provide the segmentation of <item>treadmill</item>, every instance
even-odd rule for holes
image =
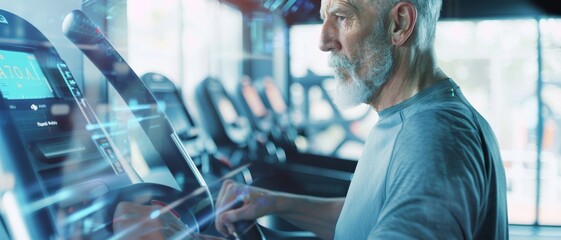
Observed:
[[[202,116],[205,124],[209,131],[214,131],[211,135],[220,147],[219,141],[225,141],[224,146],[240,150],[240,147],[254,142],[269,143],[273,146],[270,151],[256,151],[261,154],[254,159],[247,160],[252,164],[250,170],[255,180],[254,185],[270,189],[300,194],[328,197],[340,197],[345,196],[353,173],[356,166],[356,161],[350,161],[292,151],[282,162],[278,158],[272,161],[266,157],[271,156],[277,156],[279,148],[268,138],[270,134],[265,131],[275,126],[270,117],[264,117],[269,110],[258,107],[263,105],[261,98],[250,83],[242,79],[239,92],[244,93],[241,89],[246,88],[246,94],[241,94],[239,101],[250,106],[250,101],[253,106],[244,111],[240,110],[234,98],[230,96],[218,79],[207,78],[197,86],[198,98]],[[264,136],[265,140],[255,141],[249,136]],[[245,138],[238,138],[237,132],[243,130]],[[264,121],[254,123],[251,121]]]
[[[345,174],[336,174],[342,177],[348,173],[353,173],[357,163],[356,161],[343,158],[329,156],[325,156],[307,152],[304,147],[297,147],[302,144],[297,144],[299,136],[299,130],[291,120],[289,114],[289,108],[279,88],[272,77],[264,77],[261,81],[253,84],[259,93],[263,102],[266,107],[272,114],[277,131],[276,141],[278,145],[286,149],[288,159],[293,163],[339,171],[341,171]],[[241,98],[246,100],[248,98]]]
[[[287,106],[279,92],[277,88],[271,88],[271,83],[275,87],[272,78],[267,77],[260,81],[256,82],[248,77],[244,77],[238,85],[237,94],[245,110],[245,114],[249,119],[255,131],[265,134],[267,138],[281,150],[285,156],[291,156],[299,152],[296,145],[297,133],[296,128],[290,123],[287,111]],[[265,94],[260,93],[259,89],[266,89]]]
[[[142,75],[141,78],[169,119],[172,126],[191,157],[211,189],[211,193],[217,193],[221,185],[219,184],[222,178],[227,177],[246,184],[250,184],[254,181],[248,167],[243,167],[240,169],[235,169],[228,156],[218,151],[216,144],[194,120],[182,100],[181,92],[169,78],[161,74],[153,72],[149,72]],[[230,176],[234,172],[240,172]]]
[[[12,71],[13,75],[0,76],[0,177],[3,181],[0,190],[0,236],[15,239],[120,239],[112,230],[113,213],[117,203],[130,200],[145,205],[157,200],[174,209],[189,232],[205,234],[213,222],[214,208],[209,188],[163,110],[146,86],[108,41],[95,24],[82,11],[74,10],[65,17],[63,29],[65,35],[93,62],[119,94],[117,101],[127,106],[118,105],[112,109],[113,116],[102,122],[92,110],[67,65],[44,35],[24,19],[6,11],[0,10],[0,37],[0,62]],[[314,239],[312,234],[305,232],[283,232],[261,228],[252,221],[242,221],[235,224],[237,236],[240,240],[261,239]]]
[[[3,185],[0,191],[0,217],[11,239],[107,239],[113,237],[112,221],[114,208],[121,201],[132,201],[145,204],[153,200],[158,200],[166,203],[180,213],[181,219],[192,232],[202,232],[210,225],[209,216],[213,216],[213,203],[207,185],[163,112],[157,106],[156,100],[96,27],[83,13],[77,10],[67,15],[64,28],[66,35],[80,47],[88,49],[86,54],[100,69],[120,94],[127,107],[112,110],[116,117],[102,122],[95,114],[67,65],[47,38],[27,21],[7,11],[0,10],[0,63],[3,67],[0,73],[0,176]],[[126,121],[119,121],[121,116],[132,116]]]
[[[252,129],[251,122],[243,112],[232,96],[228,93],[219,79],[208,77],[199,84],[196,88],[196,93],[199,112],[203,126],[207,132],[217,144],[219,151],[230,157],[233,166],[237,166],[249,163],[256,164],[263,162],[272,163],[282,161],[283,155],[278,153],[275,145],[268,141],[267,137],[257,133]]]

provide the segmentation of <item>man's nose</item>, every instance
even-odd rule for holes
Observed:
[[[341,44],[338,39],[338,32],[337,28],[330,22],[331,21],[325,20],[322,26],[319,46],[320,50],[327,52],[332,52],[341,50]]]

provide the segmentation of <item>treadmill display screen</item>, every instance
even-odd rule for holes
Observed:
[[[0,50],[0,91],[5,99],[11,100],[36,99],[53,98],[54,94],[52,89],[48,82],[44,73],[41,69],[37,60],[34,54],[26,52]]]
[[[264,117],[267,113],[267,111],[257,91],[254,87],[250,85],[247,85],[243,87],[242,92],[245,99],[249,107],[253,114],[257,117]]]
[[[158,101],[158,103],[164,111],[175,129],[179,135],[189,132],[192,127],[190,124],[190,120],[187,118],[187,114],[183,108],[181,101],[176,94],[166,93],[154,93],[154,95]]]
[[[231,124],[235,123],[238,118],[238,115],[236,110],[233,105],[226,97],[222,96],[221,95],[218,101],[218,107],[221,114],[226,124]]]
[[[275,112],[280,114],[286,112],[286,104],[284,100],[280,91],[272,79],[269,78],[264,80],[266,96]]]

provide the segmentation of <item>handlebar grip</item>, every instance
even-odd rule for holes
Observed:
[[[235,236],[240,240],[264,240],[265,238],[258,225],[255,220],[242,220],[234,223]],[[231,208],[235,209],[240,207],[244,204],[241,201],[237,203]]]
[[[254,220],[243,220],[235,223],[234,224],[235,231],[236,237],[240,240],[259,240],[264,239],[262,235],[262,233],[257,224]]]

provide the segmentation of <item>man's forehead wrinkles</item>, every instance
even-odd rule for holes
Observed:
[[[358,13],[360,9],[359,6],[358,0],[342,0],[341,3],[342,6],[344,6],[348,7],[352,9],[357,13]]]
[[[329,14],[337,11],[340,10],[341,6],[343,6],[351,9],[356,13],[358,14],[361,10],[360,5],[358,2],[360,0],[325,0],[327,1],[322,1],[320,11],[320,16],[322,19],[325,18],[325,14]]]

